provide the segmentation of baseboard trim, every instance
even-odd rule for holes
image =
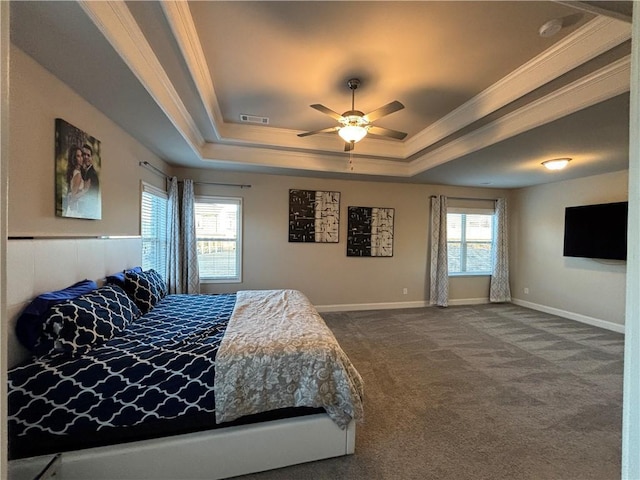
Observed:
[[[587,316],[564,310],[514,298],[511,302],[517,305],[555,315],[572,320],[624,334],[625,326],[612,322]]]
[[[326,312],[361,311],[370,310],[385,310],[394,309],[417,308],[429,306],[428,302],[422,301],[414,301],[410,302],[391,302],[383,303],[361,304],[351,304],[329,305],[316,305],[316,310],[321,313]]]
[[[409,302],[392,302],[382,303],[360,304],[325,305],[316,305],[317,312],[333,312],[354,311],[377,310],[399,309],[412,308],[418,308],[430,306],[428,301],[413,301]],[[449,300],[449,306],[471,305],[484,304],[489,303],[489,298],[471,298],[469,299],[457,299]]]
[[[486,304],[490,303],[488,297],[483,298],[479,298],[457,299],[450,299],[449,304],[450,306],[473,305]]]
[[[624,334],[625,326],[616,323],[548,306],[513,298],[512,303],[520,306],[547,313],[612,331]],[[354,311],[379,310],[418,308],[430,306],[427,301],[413,301],[409,302],[393,302],[379,303],[357,304],[323,305],[317,305],[316,308],[318,312],[322,313]],[[474,305],[485,304],[489,303],[489,298],[470,298],[466,299],[449,299],[449,306]]]

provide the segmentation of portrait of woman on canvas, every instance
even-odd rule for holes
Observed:
[[[101,219],[101,198],[100,175],[101,166],[100,149],[100,142],[83,131],[61,119],[56,119],[56,159],[56,215],[61,217],[89,219]]]
[[[82,149],[79,147],[73,146],[68,149],[68,157],[66,178],[67,180],[67,188],[65,216],[70,217],[78,217],[80,214],[81,199],[87,191],[82,175],[83,160]]]

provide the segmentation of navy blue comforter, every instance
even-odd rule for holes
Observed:
[[[215,409],[213,386],[216,354],[235,304],[235,294],[222,295],[168,295],[152,310],[127,327],[121,335],[77,358],[69,358],[59,354],[48,358],[34,359],[9,371],[8,413],[10,444],[19,445],[35,441],[42,436],[51,439],[72,437],[85,439],[102,430],[126,428],[147,423],[156,424],[163,419],[178,419],[194,414],[213,413]]]

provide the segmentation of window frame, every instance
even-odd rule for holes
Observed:
[[[448,264],[448,277],[468,277],[493,276],[493,259],[495,254],[496,220],[495,210],[484,208],[471,208],[449,207],[447,210],[447,215],[451,214],[462,215],[461,230],[461,264],[466,270],[466,245],[470,243],[487,243],[485,242],[468,242],[466,239],[466,215],[484,215],[491,216],[491,269],[487,271],[467,271],[465,270],[453,272],[449,270],[450,261]],[[447,255],[449,255],[449,242],[447,239]],[[449,227],[449,222],[447,222],[447,231]]]
[[[199,195],[195,197],[194,206],[194,217],[197,204],[207,203],[212,204],[233,204],[237,205],[236,222],[236,260],[236,275],[232,277],[203,277],[199,268],[200,282],[203,284],[215,284],[238,283],[242,283],[243,279],[243,240],[243,197],[238,197],[211,195]],[[198,235],[196,224],[196,243],[200,238]]]
[[[143,181],[141,182],[140,205],[140,227],[141,249],[144,253],[145,238],[143,225],[144,219],[143,211],[144,195],[147,194],[154,196],[165,202],[165,214],[161,225],[154,228],[164,228],[164,239],[159,235],[155,241],[161,244],[160,249],[160,258],[156,258],[152,265],[145,263],[145,257],[142,253],[141,262],[141,267],[145,270],[152,268],[156,270],[163,278],[167,279],[168,257],[168,224],[167,220],[168,200],[168,192],[160,188],[154,186]],[[165,246],[163,251],[162,243]]]

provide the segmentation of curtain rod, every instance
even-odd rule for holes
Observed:
[[[194,184],[199,185],[205,185],[224,186],[244,188],[250,188],[253,186],[249,184],[236,184],[220,183],[206,182],[194,181]],[[158,175],[163,177],[167,180],[171,179],[165,173],[153,165],[146,161],[140,161],[139,165],[152,171]],[[183,180],[179,180],[179,182],[183,182]]]
[[[9,240],[91,240],[100,239],[98,240],[107,239],[139,239],[142,237],[138,235],[99,235],[95,236],[91,235],[63,236],[35,235],[21,235],[17,236],[10,236],[6,238]]]
[[[444,195],[449,199],[460,200],[482,201],[496,201],[499,199],[493,198],[489,198],[469,197],[458,197],[448,196]],[[432,194],[430,198],[436,198],[437,196]]]

